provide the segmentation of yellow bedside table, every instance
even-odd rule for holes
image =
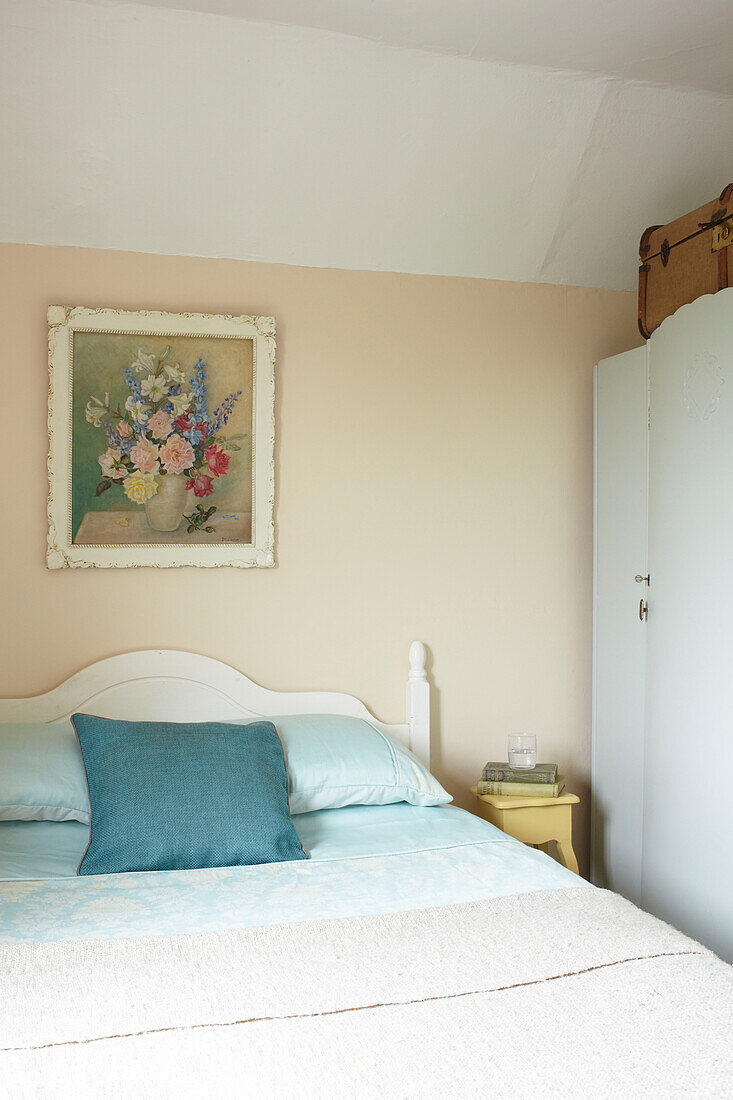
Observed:
[[[557,798],[535,797],[517,797],[502,795],[477,795],[475,787],[471,787],[471,793],[476,796],[478,815],[509,835],[527,844],[547,849],[548,841],[556,841],[560,861],[564,866],[577,874],[578,864],[572,845],[572,806],[580,801],[578,796],[563,791]]]

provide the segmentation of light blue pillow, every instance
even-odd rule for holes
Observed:
[[[289,781],[290,813],[295,815],[315,810],[337,808],[352,805],[386,805],[404,801],[419,806],[431,806],[451,802],[452,798],[408,749],[385,735],[367,720],[336,715],[296,715],[271,717],[284,749]]]
[[[113,720],[77,713],[71,717],[78,736],[87,777],[91,806],[90,841],[77,872],[81,876],[125,872],[257,865],[306,859],[288,811],[287,782],[283,751],[274,726],[266,720],[247,724],[139,722]]]
[[[84,769],[74,729],[69,722],[55,724],[0,724],[0,820],[41,820],[56,821],[77,820],[89,824],[89,800]]]
[[[383,734],[367,720],[336,715],[296,715],[272,717],[284,750],[288,772],[291,814],[358,804],[385,805],[403,801],[421,806],[440,805],[453,800],[423,765],[404,747]],[[54,725],[0,725],[0,820],[79,820],[88,825],[90,810],[85,774],[76,736],[70,723]]]

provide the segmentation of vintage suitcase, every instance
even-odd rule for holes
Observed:
[[[733,277],[733,255],[729,256],[728,248],[733,242],[733,183],[724,189],[719,198],[666,225],[649,227],[641,237],[639,252],[641,263],[639,270],[638,320],[641,335],[647,339],[664,319],[685,304],[729,286]]]

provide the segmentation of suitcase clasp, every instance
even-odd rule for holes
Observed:
[[[733,217],[730,217],[713,226],[711,248],[712,252],[720,251],[730,246],[733,242]]]

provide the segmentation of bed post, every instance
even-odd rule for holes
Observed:
[[[428,768],[430,765],[430,689],[427,677],[426,667],[427,653],[423,643],[417,640],[412,642],[409,652],[410,669],[407,685],[407,719],[410,730],[410,749]]]

